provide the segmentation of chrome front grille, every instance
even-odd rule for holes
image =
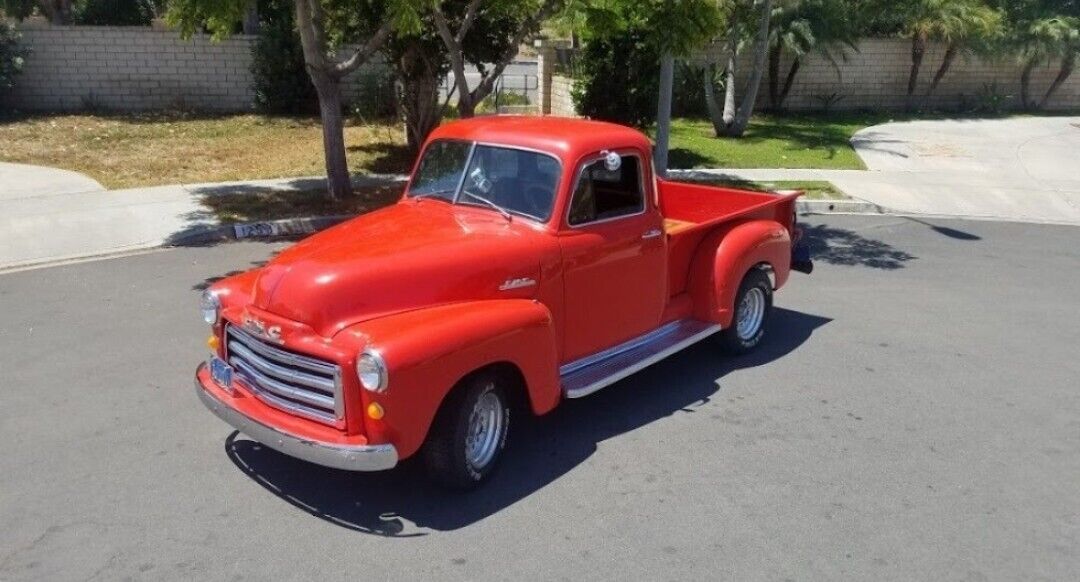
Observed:
[[[226,330],[226,353],[229,364],[233,367],[236,379],[258,398],[269,405],[305,418],[340,427],[344,421],[341,392],[340,367],[331,362],[295,353],[270,344],[232,325],[227,325]]]

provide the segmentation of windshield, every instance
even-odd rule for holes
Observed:
[[[428,146],[411,185],[409,195],[415,197],[437,197],[456,203],[482,206],[545,221],[551,216],[560,169],[559,161],[549,155],[506,147],[479,145],[460,141],[438,140]]]

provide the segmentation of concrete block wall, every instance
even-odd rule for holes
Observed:
[[[207,35],[196,35],[185,41],[177,32],[143,27],[55,26],[28,22],[20,26],[23,46],[31,50],[14,90],[3,97],[4,107],[35,111],[70,111],[92,109],[131,111],[179,108],[212,112],[238,112],[253,110],[253,81],[250,69],[255,36],[237,35],[221,41],[212,41]],[[379,64],[362,68],[344,81],[345,101],[362,98],[373,84],[363,78],[378,73]]]
[[[891,39],[862,39],[858,51],[846,50],[846,58],[840,58],[834,63],[815,53],[802,59],[800,70],[784,105],[792,111],[817,111],[827,106],[833,110],[900,110],[909,106],[906,91],[911,62],[909,40]],[[989,61],[972,56],[958,58],[933,95],[928,98],[920,97],[916,104],[922,107],[940,109],[971,109],[999,98],[1006,109],[1020,107],[1020,64],[1013,58]],[[550,104],[541,111],[555,115],[576,115],[569,97],[573,80],[553,75],[546,84],[541,74],[541,104]],[[1072,75],[1045,106],[1048,111],[1080,110],[1080,72]],[[944,45],[932,45],[927,52],[920,73],[917,95],[923,96],[944,56]],[[1059,71],[1057,62],[1038,67],[1031,78],[1031,98],[1040,99]],[[712,45],[687,60],[698,67],[711,61],[721,67],[726,58],[723,45]],[[751,56],[744,52],[739,58],[737,86],[744,86]],[[759,108],[768,105],[767,79],[763,79],[757,104]],[[544,60],[554,58],[553,49],[545,51],[542,45],[538,47],[541,72],[545,70]],[[790,56],[782,64],[782,75],[786,75],[790,62]]]
[[[788,109],[799,111],[818,110],[834,94],[838,100],[830,106],[837,110],[875,109],[898,110],[908,106],[907,86],[911,62],[911,44],[907,39],[889,38],[885,39],[864,39],[858,43],[859,51],[845,50],[845,58],[838,58],[835,63],[815,53],[802,60],[800,69],[785,104]],[[995,94],[1007,108],[1019,107],[1021,65],[1016,59],[1007,56],[993,62],[971,55],[961,56],[954,63],[932,96],[925,98],[925,93],[943,58],[945,45],[930,44],[920,70],[916,103],[922,107],[941,109],[967,109],[984,104]],[[1073,75],[1046,105],[1048,110],[1080,110],[1080,75]],[[1031,97],[1037,100],[1044,94],[1058,72],[1058,62],[1038,66],[1031,77]],[[713,45],[689,60],[697,65],[706,62],[724,63],[724,46]],[[744,52],[738,64],[740,85],[744,81],[751,56]],[[767,79],[763,79],[758,106],[763,107],[768,104]],[[782,75],[787,73],[790,62],[790,56],[782,64]]]
[[[573,101],[571,94],[572,87],[574,82],[571,78],[559,75],[554,75],[551,84],[551,95],[550,100],[551,106],[548,113],[556,116],[571,117],[575,117],[579,116]]]

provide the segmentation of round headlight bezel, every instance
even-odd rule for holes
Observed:
[[[218,323],[220,319],[221,305],[220,299],[213,291],[205,290],[200,298],[200,308],[203,319],[208,325],[214,325]]]
[[[380,353],[373,349],[364,349],[356,359],[356,370],[358,381],[365,390],[376,393],[385,392],[388,386],[388,373],[385,361]]]

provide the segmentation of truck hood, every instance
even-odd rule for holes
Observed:
[[[307,325],[325,338],[361,321],[418,308],[454,302],[492,298],[533,297],[538,285],[508,285],[514,289],[500,289],[510,280],[529,279],[539,283],[541,256],[551,237],[535,226],[517,218],[509,222],[499,214],[483,209],[455,206],[437,200],[407,201],[364,215],[315,235],[285,250],[257,272],[250,302],[258,308]]]

